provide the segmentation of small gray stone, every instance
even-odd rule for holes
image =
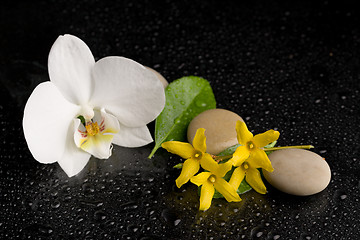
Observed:
[[[188,127],[187,136],[189,142],[192,143],[193,139],[198,128],[204,128],[205,132],[207,148],[207,152],[214,155],[218,154],[227,148],[232,146],[238,143],[237,138],[236,127],[236,123],[238,120],[243,121],[241,117],[235,113],[224,109],[212,109],[203,112],[194,118],[190,123]]]
[[[306,196],[318,193],[325,189],[329,184],[331,177],[331,171],[329,166],[325,160],[322,157],[315,153],[307,150],[299,149],[285,149],[276,151],[269,154],[269,158],[275,171],[271,172],[263,171],[265,179],[273,186],[279,190],[289,194],[300,196]]]
[[[164,88],[166,88],[168,84],[167,80],[158,72],[155,70],[149,67],[144,66],[146,67],[146,68],[154,73],[161,82],[163,84]]]

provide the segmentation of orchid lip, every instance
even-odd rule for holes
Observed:
[[[106,113],[104,109],[98,110],[94,109],[94,118],[88,121],[87,121],[85,125],[78,123],[77,127],[74,133],[74,138],[76,146],[84,151],[89,153],[100,159],[104,159],[109,157],[111,155],[112,143],[114,135],[120,131],[120,126],[116,118],[110,114]]]

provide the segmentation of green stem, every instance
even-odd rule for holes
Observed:
[[[272,151],[284,149],[310,149],[315,147],[311,145],[299,145],[297,146],[287,146],[281,147],[265,148],[262,150],[266,151]]]
[[[183,163],[180,163],[172,167],[178,169],[182,169],[183,165]]]
[[[151,159],[159,147],[157,144],[156,144],[154,148],[152,150],[149,156],[147,157],[150,159]]]

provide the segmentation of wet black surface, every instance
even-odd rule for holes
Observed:
[[[0,117],[0,184],[1,198],[0,239],[357,239],[360,235],[359,205],[360,191],[359,127],[360,53],[360,14],[355,5],[342,1],[336,4],[327,1],[294,3],[285,1],[250,1],[235,4],[229,1],[210,1],[201,4],[190,1],[175,3],[156,1],[131,1],[114,4],[107,1],[52,1],[4,1],[0,9]],[[211,208],[205,212],[198,212],[197,188],[189,184],[177,190],[174,182],[179,172],[171,167],[181,159],[160,149],[152,160],[146,159],[153,145],[137,149],[128,149],[115,146],[112,157],[107,160],[92,159],[83,171],[75,177],[69,179],[57,164],[43,165],[32,158],[23,136],[21,123],[24,105],[31,92],[38,83],[48,80],[47,69],[47,55],[57,36],[65,33],[75,34],[86,42],[97,59],[111,55],[126,56],[157,70],[170,81],[186,75],[202,76],[211,82],[219,107],[234,111],[245,119],[251,131],[259,133],[274,127],[282,133],[278,145],[313,144],[315,152],[325,157],[332,170],[331,184],[322,192],[310,197],[296,197],[281,193],[268,185],[269,194],[261,195],[251,191],[242,196],[243,202],[230,204],[221,199],[214,200]]]

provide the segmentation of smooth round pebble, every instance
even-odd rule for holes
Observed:
[[[154,73],[155,73],[155,74],[159,80],[160,80],[164,87],[165,88],[167,87],[169,83],[168,82],[160,73],[153,69],[149,67],[144,66],[146,67],[146,68]]]
[[[236,127],[236,123],[238,120],[243,121],[241,117],[235,113],[228,110],[222,109],[211,109],[201,113],[193,119],[190,123],[188,127],[187,134],[188,142],[192,143],[194,137],[198,128],[204,128],[205,132],[207,148],[207,152],[214,155],[218,154],[227,148],[232,146],[238,143],[237,138]]]
[[[271,172],[263,171],[265,179],[273,186],[279,190],[286,193],[299,196],[306,196],[318,193],[325,189],[329,184],[331,177],[331,171],[329,166],[325,160],[322,157],[315,153],[307,150],[299,149],[284,149],[275,151],[269,154],[269,158],[275,171]]]

